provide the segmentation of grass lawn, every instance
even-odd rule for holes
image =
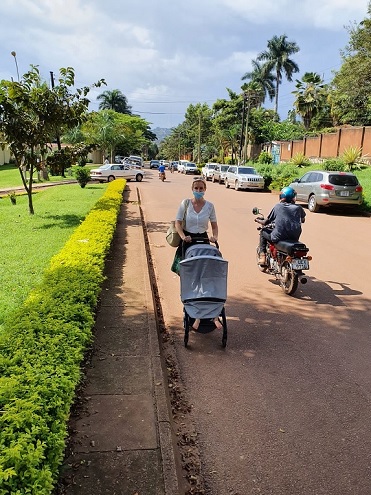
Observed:
[[[15,165],[6,164],[0,166],[0,188],[23,187],[23,184],[21,178],[20,173],[18,169]],[[52,182],[65,180],[69,180],[75,176],[71,175],[68,169],[66,172],[66,177],[58,176],[53,176],[49,175],[49,181],[41,181],[44,182]],[[86,167],[89,168],[95,168],[102,164],[87,164]],[[37,182],[37,175],[34,174],[34,181]]]
[[[17,205],[12,205],[8,197],[0,198],[0,250],[1,254],[0,265],[0,331],[5,318],[26,299],[31,289],[40,282],[43,272],[48,265],[51,257],[61,249],[74,230],[83,220],[106,189],[107,184],[89,184],[83,189],[77,184],[67,184],[44,189],[34,194],[33,198],[35,214],[31,216],[28,211],[28,195],[17,196]]]

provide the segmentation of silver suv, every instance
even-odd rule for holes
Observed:
[[[307,203],[309,211],[314,212],[318,212],[322,206],[328,206],[332,205],[341,206],[351,206],[355,207],[361,205],[363,201],[362,188],[357,178],[353,173],[336,171],[309,171],[299,179],[295,179],[290,185],[297,193],[296,200]]]
[[[226,173],[229,167],[229,165],[227,165],[217,164],[215,169],[213,171],[212,178],[212,182],[219,182],[219,184],[225,183],[224,182]]]
[[[206,163],[204,167],[202,167],[201,173],[203,178],[207,181],[207,180],[211,180],[213,173],[218,164],[215,163]]]
[[[236,191],[243,189],[252,189],[263,190],[265,186],[265,181],[263,177],[258,174],[256,170],[252,167],[242,166],[234,166],[229,166],[229,167],[226,173],[225,180],[225,185],[227,189],[231,186],[234,187]]]

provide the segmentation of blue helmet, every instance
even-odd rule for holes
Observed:
[[[296,192],[293,188],[289,187],[284,187],[281,191],[279,196],[280,200],[285,200],[285,202],[292,202],[296,196]]]

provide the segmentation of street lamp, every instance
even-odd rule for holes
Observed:
[[[18,66],[17,62],[16,53],[15,51],[12,51],[11,54],[14,58],[17,72],[18,80],[18,82],[20,82],[19,73]]]

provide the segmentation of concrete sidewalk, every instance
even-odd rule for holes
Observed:
[[[162,369],[158,336],[145,248],[145,240],[142,227],[136,188],[134,184],[128,184],[124,194],[124,198],[111,251],[108,256],[106,267],[107,279],[103,287],[96,321],[94,347],[91,361],[86,369],[86,384],[80,395],[79,406],[71,419],[71,439],[69,452],[62,468],[62,478],[56,493],[70,495],[179,495],[179,486],[172,439],[171,423],[166,389],[167,381]]]

